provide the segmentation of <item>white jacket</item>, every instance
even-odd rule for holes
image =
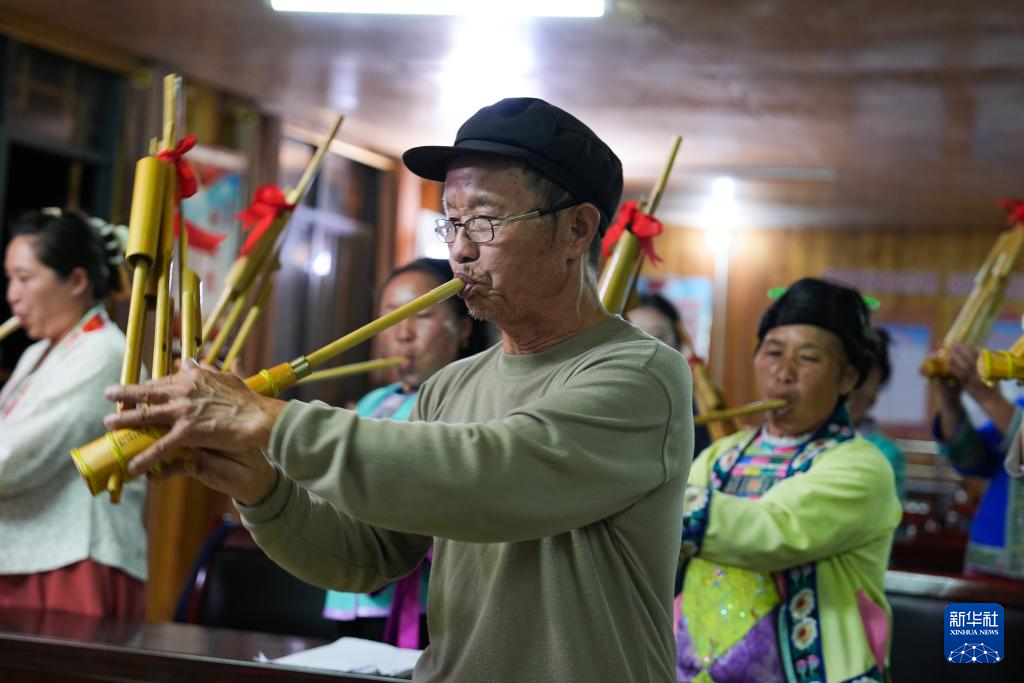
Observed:
[[[51,344],[42,340],[26,349],[0,395],[0,574],[25,574],[53,570],[86,559],[117,568],[144,582],[147,575],[146,535],[143,518],[146,488],[144,479],[125,484],[120,505],[112,505],[106,495],[92,497],[69,456],[70,450],[103,435],[102,417],[113,409],[102,393],[107,385],[118,383],[125,342],[124,335],[98,305],[88,312],[72,331],[55,346],[37,369],[32,370]]]

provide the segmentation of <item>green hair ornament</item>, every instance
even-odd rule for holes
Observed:
[[[868,309],[874,311],[879,309],[882,303],[877,299],[873,297],[865,295],[861,295],[863,300]],[[770,300],[775,300],[782,296],[787,291],[788,287],[776,287],[768,290],[767,295]]]

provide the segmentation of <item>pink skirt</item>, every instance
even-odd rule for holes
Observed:
[[[0,609],[22,608],[45,611],[60,611],[90,616],[141,621],[145,613],[145,587],[144,583],[117,569],[87,559],[52,571],[29,574],[0,575]]]

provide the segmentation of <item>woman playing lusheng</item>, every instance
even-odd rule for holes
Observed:
[[[941,454],[947,457],[961,474],[987,479],[987,487],[971,523],[964,568],[966,575],[993,575],[1019,580],[1024,579],[1024,517],[1018,511],[1024,508],[1024,482],[1011,478],[1011,472],[1002,466],[1021,423],[1022,399],[1018,396],[1015,401],[1003,393],[1004,386],[988,386],[977,373],[978,347],[960,342],[948,348],[951,379],[933,381],[939,396],[939,410],[933,422],[933,433]],[[1004,387],[1015,394],[1018,388]]]
[[[355,409],[359,416],[407,421],[417,397],[420,386],[440,369],[459,358],[475,354],[485,348],[484,322],[471,320],[462,299],[452,298],[442,305],[433,307],[381,333],[378,339],[383,356],[404,356],[399,381],[370,392],[359,401]],[[362,594],[328,591],[323,616],[339,621],[340,634],[380,640],[403,647],[420,648],[426,645],[426,629],[421,627],[421,614],[425,613],[429,567],[425,562],[411,574],[373,594]],[[378,313],[384,315],[454,278],[447,260],[421,258],[391,272],[384,283],[378,304]]]
[[[766,312],[759,325],[755,370],[761,398],[784,398],[789,406],[768,414],[766,425],[756,432],[744,431],[720,440],[694,461],[687,490],[681,553],[686,564],[678,633],[677,678],[681,681],[756,681],[760,683],[817,681],[882,680],[888,656],[891,616],[882,588],[892,537],[901,515],[891,467],[875,446],[854,432],[843,402],[865,377],[873,362],[867,307],[855,290],[808,277],[793,284]]]
[[[112,227],[53,210],[32,213],[15,222],[4,264],[8,279],[7,299],[29,337],[38,341],[24,352],[0,397],[0,610],[17,607],[72,612],[90,615],[142,619],[147,566],[146,537],[142,519],[145,496],[145,480],[126,483],[119,507],[88,493],[68,455],[70,449],[103,435],[102,417],[113,407],[102,398],[104,387],[118,380],[126,338],[107,316],[101,302],[117,283],[122,247]]]

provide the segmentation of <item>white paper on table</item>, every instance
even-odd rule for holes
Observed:
[[[422,651],[395,647],[387,644],[357,638],[343,637],[332,643],[274,659],[274,663],[347,672],[409,678]]]

